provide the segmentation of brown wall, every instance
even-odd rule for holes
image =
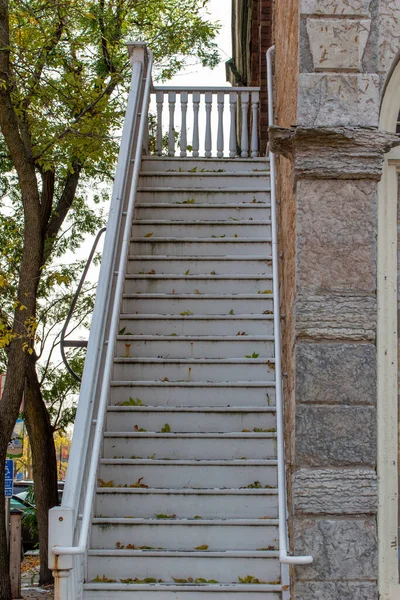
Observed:
[[[283,378],[285,405],[285,424],[288,473],[288,490],[289,508],[292,504],[291,499],[292,493],[291,486],[294,455],[295,407],[294,345],[295,341],[294,322],[294,310],[296,289],[295,276],[296,202],[293,184],[293,173],[291,160],[277,155],[277,191],[279,218],[278,224],[279,238],[279,248],[281,256],[280,267],[281,306],[282,321],[283,370],[287,375]],[[296,123],[297,113],[298,35],[298,0],[274,0],[274,33],[275,55],[273,63],[279,67],[275,69],[274,86],[275,124],[287,127]]]
[[[259,123],[260,151],[261,155],[265,155],[268,137],[267,94],[266,65],[265,53],[272,44],[272,12],[273,0],[232,0],[233,14],[232,28],[233,44],[233,54],[229,79],[233,85],[260,86],[261,90],[260,99],[260,116]]]

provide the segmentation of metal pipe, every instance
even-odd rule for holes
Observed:
[[[274,325],[275,350],[276,398],[277,438],[278,484],[279,543],[280,562],[284,564],[290,564],[294,565],[309,564],[313,562],[313,556],[288,556],[287,500],[286,495],[286,479],[284,433],[282,377],[281,352],[280,311],[279,286],[279,264],[276,195],[276,180],[275,157],[272,151],[269,152],[271,186],[271,217],[272,239],[273,287]],[[275,47],[271,46],[266,54],[267,62],[268,110],[268,119],[269,127],[274,126],[273,93],[272,57]]]
[[[65,340],[66,331],[73,314],[78,298],[86,278],[86,276],[93,258],[98,242],[102,234],[106,231],[106,227],[103,227],[97,234],[95,239],[80,280],[77,289],[75,293],[63,327],[60,336],[60,350],[63,361],[68,371],[79,383],[82,379],[77,375],[70,365],[65,354],[65,348],[68,344]],[[71,347],[86,347],[87,343],[86,341],[84,345],[79,345],[76,343]]]

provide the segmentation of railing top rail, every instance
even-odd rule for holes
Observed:
[[[226,93],[235,92],[259,92],[261,87],[241,87],[219,86],[213,86],[208,87],[206,86],[153,86],[151,91],[156,92],[161,91],[166,92],[222,92]]]

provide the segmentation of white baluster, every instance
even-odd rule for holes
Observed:
[[[193,103],[194,118],[193,123],[193,141],[192,145],[193,149],[192,156],[197,158],[199,155],[199,114],[200,96],[200,92],[193,92],[193,97],[192,95]]]
[[[258,156],[258,118],[259,96],[259,92],[251,92],[252,110],[252,119],[251,142],[251,157],[254,158]]]
[[[224,155],[224,138],[223,121],[224,101],[225,95],[222,91],[217,94],[218,119],[217,145],[217,157],[221,159]]]
[[[176,92],[168,92],[169,110],[169,123],[168,146],[168,150],[171,157],[175,156],[175,137],[174,118],[176,98]]]
[[[229,149],[230,151],[229,156],[232,158],[236,157],[237,146],[236,139],[236,114],[237,96],[237,92],[231,92],[230,95],[230,138]]]
[[[212,145],[211,122],[212,98],[212,92],[206,92],[205,95],[206,119],[205,147],[205,157],[212,157]]]
[[[156,152],[158,156],[162,156],[162,113],[163,107],[164,91],[157,91],[156,94],[157,113],[156,134]]]
[[[242,119],[241,147],[241,158],[247,158],[249,149],[248,144],[248,119],[249,97],[249,92],[242,92],[241,95]]]
[[[181,111],[182,115],[181,122],[180,150],[180,157],[187,157],[187,118],[188,96],[188,92],[180,92],[181,106]]]

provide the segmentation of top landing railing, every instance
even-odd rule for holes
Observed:
[[[183,87],[155,86],[152,92],[152,108],[155,104],[156,115],[150,118],[150,132],[155,138],[155,154],[159,156],[166,155],[173,157],[177,155],[183,158],[189,156],[196,158],[202,155],[207,158],[214,157],[221,158],[225,156],[246,158],[259,156],[259,141],[258,128],[260,88],[254,87]],[[176,118],[177,108],[181,115]]]

